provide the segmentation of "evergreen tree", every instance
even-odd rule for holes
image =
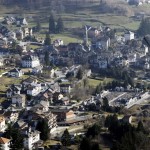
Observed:
[[[11,139],[11,141],[10,148],[13,149],[18,149],[19,150],[23,148],[23,136],[22,136],[20,131],[19,130],[15,128],[10,125],[8,125],[8,127],[4,134],[4,138],[5,137],[9,139]]]
[[[101,128],[98,124],[94,124],[93,126],[89,128],[86,134],[87,138],[88,137],[92,136],[93,138],[98,135],[100,134]]]
[[[109,111],[109,107],[110,109],[108,100],[105,96],[103,99],[103,106],[102,107],[104,111]]]
[[[71,142],[71,137],[68,131],[68,129],[66,129],[63,134],[61,138],[61,142],[63,146],[70,146]]]
[[[83,140],[81,142],[80,146],[80,150],[91,150],[91,143],[89,139],[90,138],[85,138],[87,137],[83,138]]]
[[[37,125],[36,129],[41,132],[40,135],[41,140],[46,141],[49,137],[50,130],[49,129],[47,121],[44,119],[40,121],[39,121]]]
[[[141,22],[140,26],[138,30],[138,34],[142,36],[144,36],[148,34],[150,34],[150,17],[146,17],[148,18],[144,18]]]
[[[49,53],[48,51],[45,51],[45,55],[44,58],[46,67],[47,66],[51,65],[50,64]]]
[[[62,18],[58,18],[56,28],[56,32],[59,33],[63,32],[64,30],[64,26]]]
[[[46,45],[50,45],[51,43],[50,33],[49,35],[47,32],[44,43]]]
[[[93,143],[92,146],[91,150],[101,150],[99,144],[97,143]]]
[[[83,72],[82,68],[79,68],[79,69],[76,76],[77,79],[80,80],[83,78]]]
[[[41,28],[41,24],[39,20],[37,22],[36,28],[37,32],[40,32]]]
[[[142,121],[140,121],[138,122],[137,131],[145,133],[146,132],[144,127]]]
[[[55,22],[54,17],[51,13],[49,20],[49,33],[55,33],[56,27],[55,26]]]

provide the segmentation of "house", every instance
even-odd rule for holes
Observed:
[[[26,96],[22,94],[17,94],[13,95],[11,99],[12,99],[12,104],[14,104],[18,107],[20,107],[24,108],[26,103]]]
[[[20,29],[16,31],[16,37],[18,40],[22,40],[24,38],[24,34],[22,30]]]
[[[34,35],[33,34],[32,28],[30,28],[24,27],[23,29],[22,27],[23,34],[24,32],[24,37],[30,36]]]
[[[23,42],[21,41],[17,44],[16,49],[17,50],[23,52],[27,52],[27,46],[26,42]]]
[[[11,98],[12,96],[12,95],[16,94],[20,94],[22,87],[22,85],[20,84],[16,85],[18,84],[14,84],[10,86],[11,87],[7,89],[6,94],[7,98]]]
[[[106,69],[108,67],[108,63],[107,59],[103,58],[99,58],[98,61],[100,70],[101,69]]]
[[[23,143],[24,147],[25,148],[29,150],[35,149],[34,148],[34,144],[41,141],[40,138],[40,132],[36,130],[33,130],[33,132],[29,126],[28,132],[27,130],[26,132]]]
[[[19,78],[20,77],[24,74],[22,70],[18,68],[15,68],[13,69],[8,72],[8,76],[13,77]]]
[[[26,19],[27,18],[16,18],[16,24],[17,26],[28,25],[28,23]]]
[[[43,73],[43,66],[36,66],[38,67],[34,67],[32,70],[32,73],[35,74],[39,74]]]
[[[53,78],[55,73],[55,70],[51,67],[43,67],[43,69],[42,76],[48,78]]]
[[[60,92],[65,93],[70,93],[71,91],[71,85],[69,84],[60,84]]]
[[[39,84],[35,85],[37,86],[32,85],[28,85],[27,90],[27,95],[34,96],[38,95],[41,91],[41,85]]]
[[[37,56],[31,55],[26,55],[22,57],[22,62],[21,60],[22,66],[22,67],[27,68],[33,68],[39,66],[40,66],[40,62]]]
[[[0,67],[4,65],[4,61],[3,57],[0,57]]]
[[[10,141],[12,140],[2,137],[0,137],[0,144],[2,148],[2,150],[9,150],[10,148]]]
[[[125,41],[129,41],[134,39],[134,33],[130,31],[126,31],[124,35]]]
[[[16,33],[12,31],[11,31],[7,33],[7,36],[9,40],[16,40]]]
[[[4,132],[6,128],[5,119],[5,118],[2,114],[0,117],[0,132]]]
[[[0,47],[3,48],[7,48],[8,44],[8,40],[5,36],[4,38],[0,38]]]
[[[53,45],[57,47],[58,46],[63,45],[63,40],[59,39],[57,39],[53,41]]]
[[[105,50],[109,50],[108,49],[110,46],[110,38],[105,36],[102,37],[101,37],[97,40],[96,44],[96,48],[101,48]]]
[[[50,110],[53,114],[57,115],[57,120],[58,122],[67,120],[75,118],[76,116],[73,111],[74,110],[67,109],[63,109],[57,108],[59,109],[50,109]]]
[[[18,112],[6,111],[7,112],[3,112],[5,113],[3,114],[5,118],[7,124],[8,123],[12,123],[16,122],[19,116],[19,113]]]

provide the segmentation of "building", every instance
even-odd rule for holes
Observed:
[[[24,108],[25,106],[26,99],[25,95],[21,94],[16,94],[12,96],[12,104],[15,104],[16,106]]]
[[[134,33],[130,31],[127,31],[127,33],[126,31],[124,35],[125,41],[129,41],[134,39]]]
[[[75,118],[76,116],[72,110],[68,109],[53,109],[49,110],[54,114],[57,115],[57,120],[58,122],[67,120]]]
[[[40,62],[37,56],[30,55],[26,55],[23,57],[22,58],[21,64],[22,62],[22,67],[27,68],[33,68],[39,66],[40,66]]]
[[[71,91],[71,85],[69,84],[60,84],[60,92],[63,93],[70,93]]]
[[[6,128],[5,120],[4,116],[0,116],[0,132],[4,132]]]
[[[17,77],[17,78],[22,76],[24,74],[22,70],[18,68],[15,68],[11,70],[8,72],[8,75],[11,77]]]
[[[4,138],[5,137],[0,137],[0,144],[2,148],[2,150],[9,150],[10,148],[10,139]]]
[[[38,84],[35,86],[29,85],[27,88],[27,95],[35,96],[39,94],[41,91],[41,86],[42,85]]]
[[[0,57],[0,67],[4,65],[4,61],[2,57]]]
[[[30,127],[27,132],[26,130],[26,132],[23,143],[24,144],[24,148],[28,149],[29,150],[35,149],[34,148],[34,144],[38,143],[36,142],[41,142],[40,137],[40,132],[36,130],[32,131]]]

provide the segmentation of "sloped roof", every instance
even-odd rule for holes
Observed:
[[[5,137],[0,137],[0,144],[4,144],[10,142],[10,139],[4,138]]]

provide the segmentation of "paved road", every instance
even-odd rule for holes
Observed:
[[[109,105],[111,105],[111,103],[112,103],[118,99],[119,98],[126,94],[126,92],[125,92],[120,95],[109,101]]]

